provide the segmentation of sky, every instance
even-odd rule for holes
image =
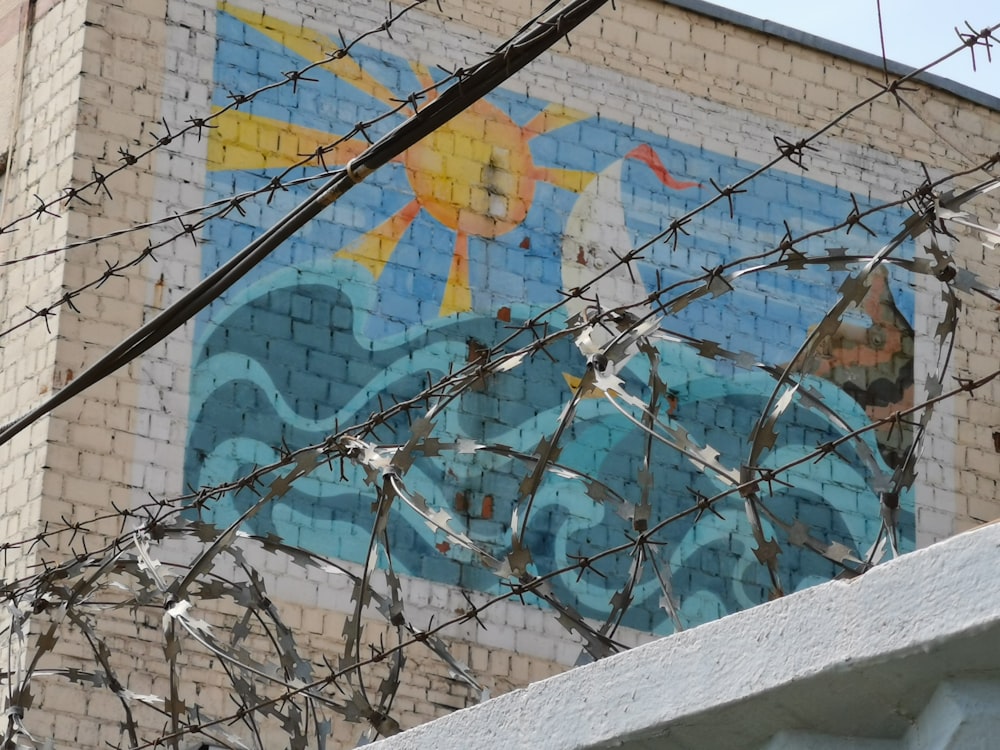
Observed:
[[[961,42],[953,29],[958,25],[964,32],[966,20],[977,30],[1000,23],[1000,0],[880,0],[887,58],[919,68],[948,52]],[[785,25],[866,51],[881,55],[878,22],[877,0],[829,0],[821,3],[810,0],[708,0],[714,4]],[[993,63],[988,62],[985,49],[977,47],[975,73],[968,50],[936,67],[932,72],[1000,98],[1000,45],[995,44],[992,51]]]

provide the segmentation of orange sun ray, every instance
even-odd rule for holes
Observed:
[[[228,110],[214,120],[215,125],[208,143],[208,170],[217,170],[286,168],[300,162],[305,155],[315,153],[321,147],[332,142],[337,137],[325,132],[237,110]],[[366,144],[355,140],[340,142],[324,155],[324,160],[328,165],[343,164],[364,151]],[[309,164],[319,164],[314,158]]]
[[[420,211],[419,203],[413,200],[379,226],[365,234],[353,243],[335,253],[334,257],[355,261],[366,268],[372,275],[374,279],[378,279],[401,238]]]

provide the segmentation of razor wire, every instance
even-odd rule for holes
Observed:
[[[898,493],[912,483],[921,435],[936,404],[979,390],[1000,376],[1000,370],[960,379],[956,388],[944,388],[955,333],[959,326],[959,295],[976,293],[997,301],[999,292],[962,267],[945,246],[952,229],[970,230],[996,245],[1000,233],[973,215],[967,205],[999,187],[994,178],[967,189],[945,189],[971,173],[994,169],[1000,153],[938,180],[927,179],[900,198],[869,210],[855,206],[842,223],[795,237],[789,229],[778,245],[672,284],[659,283],[646,299],[610,309],[589,292],[610,269],[580,287],[565,290],[565,300],[513,328],[508,337],[410,397],[302,449],[279,448],[281,459],[228,483],[82,521],[48,525],[34,538],[0,544],[1,551],[39,552],[51,543],[70,551],[69,560],[40,562],[40,571],[0,587],[7,606],[10,652],[34,637],[27,663],[7,670],[8,706],[7,742],[35,742],[24,720],[32,704],[31,681],[50,676],[114,692],[123,707],[123,747],[177,746],[180,740],[198,737],[225,747],[266,747],[268,732],[283,729],[290,747],[323,747],[334,717],[366,726],[365,739],[399,731],[391,706],[402,682],[406,653],[415,646],[429,648],[477,698],[486,692],[468,666],[451,655],[445,638],[449,627],[480,622],[480,615],[503,600],[539,596],[590,658],[601,658],[624,647],[613,638],[642,575],[653,575],[661,585],[664,612],[680,627],[658,534],[670,525],[716,513],[730,497],[742,502],[753,532],[756,558],[768,571],[774,596],[783,593],[777,541],[765,534],[762,515],[793,544],[827,559],[848,576],[860,575],[895,547]],[[888,263],[939,282],[949,303],[937,337],[942,357],[920,403],[856,428],[841,418],[804,381],[801,364],[860,299],[872,272]],[[743,279],[769,270],[793,271],[815,265],[856,272],[842,285],[842,295],[784,368],[758,360],[752,355],[670,331],[668,318],[696,300],[724,295]],[[873,471],[881,501],[879,534],[862,556],[816,535],[797,519],[782,519],[768,509],[762,495],[798,465],[825,459],[879,427],[900,427],[906,421],[919,430],[891,477]],[[644,435],[643,466],[648,466],[653,444],[666,445],[727,486],[712,497],[691,490],[690,506],[669,518],[649,519],[641,513],[649,487],[638,478],[639,501],[624,497],[602,479],[559,462],[559,452],[583,396],[596,396],[632,421]],[[541,435],[533,453],[463,437],[451,442],[433,436],[438,419],[457,398],[496,374],[523,368],[563,339],[571,339],[587,364],[554,429]],[[766,372],[776,383],[752,433],[746,462],[739,467],[720,464],[717,451],[659,413],[668,394],[657,374],[658,343],[665,340],[684,343],[704,357]],[[341,463],[360,468],[375,495],[369,559],[359,572],[274,538],[246,535],[239,527],[317,469]],[[418,624],[407,617],[403,580],[393,570],[387,528],[393,506],[403,503],[454,544],[465,547],[507,590],[467,609],[438,623]],[[444,507],[432,507],[406,481],[414,459],[450,453],[513,458],[527,469],[511,523],[511,550],[501,557],[472,540]],[[347,620],[340,660],[303,654],[292,630],[283,623],[263,577],[248,560],[244,547],[256,545],[305,569],[335,570],[352,581],[355,605]],[[538,488],[553,476],[580,482],[595,501],[612,502],[632,521],[632,534],[618,544],[579,557],[556,570],[535,570],[524,532]],[[136,695],[127,688],[98,624],[107,610],[162,612],[162,643],[170,665],[168,695]],[[603,623],[593,623],[558,598],[551,581],[596,570],[596,563],[623,555],[633,558]],[[825,415],[839,428],[839,436],[773,469],[759,460],[773,444],[774,428],[794,398]],[[911,208],[907,225],[874,256],[850,256],[836,250],[812,255],[798,248],[804,240],[858,227],[874,212],[902,204]],[[181,695],[182,640],[221,660],[237,709],[212,718]],[[667,230],[620,257],[614,268],[627,270],[653,242],[681,243],[692,216],[726,199],[730,209],[750,177],[717,190],[703,206],[673,220]],[[41,667],[42,659],[55,650],[63,621],[75,625],[92,651],[93,669]],[[190,515],[241,489],[261,495],[235,522],[222,529]],[[753,177],[786,160],[800,166],[815,139],[861,108],[859,104],[795,144],[775,138],[779,154]],[[215,599],[234,602],[245,611],[227,641],[220,629],[194,614]],[[646,358],[651,377],[647,400],[630,390],[620,373],[635,358]],[[195,540],[205,548],[190,561],[161,561],[161,551],[173,539]],[[409,421],[409,440],[384,444],[376,437],[379,427],[398,415]],[[395,632],[396,644],[365,642],[364,635],[376,613]],[[587,310],[559,329],[549,319],[571,299],[587,302]],[[86,539],[97,525],[116,520],[117,534],[88,550]],[[896,248],[916,238],[926,254],[910,261],[895,256]],[[252,636],[265,635],[275,660],[262,661]],[[155,737],[144,737],[150,713],[166,724]],[[221,559],[229,559],[240,576],[223,576],[214,570]],[[899,95],[902,78],[872,96]],[[994,39],[994,26],[967,48]],[[386,569],[377,567],[378,552],[389,560]],[[380,569],[386,578],[384,590],[375,581]],[[231,730],[242,723],[245,736]]]

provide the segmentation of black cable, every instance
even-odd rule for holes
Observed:
[[[46,401],[0,430],[0,445],[5,444],[38,419],[143,354],[176,330],[233,285],[298,230],[367,176],[452,119],[546,51],[602,6],[608,0],[574,0],[565,9],[515,37],[495,54],[481,62],[411,117],[377,141],[313,194],[177,301],[133,333]]]

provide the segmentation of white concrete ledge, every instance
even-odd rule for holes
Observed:
[[[1000,577],[997,572],[1000,524],[964,534],[882,565],[855,581],[828,583],[571,671],[374,744],[381,750],[468,748],[499,750],[622,747],[632,750],[719,747],[757,749],[782,732],[800,732],[879,739],[901,739],[918,718],[941,682],[957,678],[995,678],[1000,675]]]

